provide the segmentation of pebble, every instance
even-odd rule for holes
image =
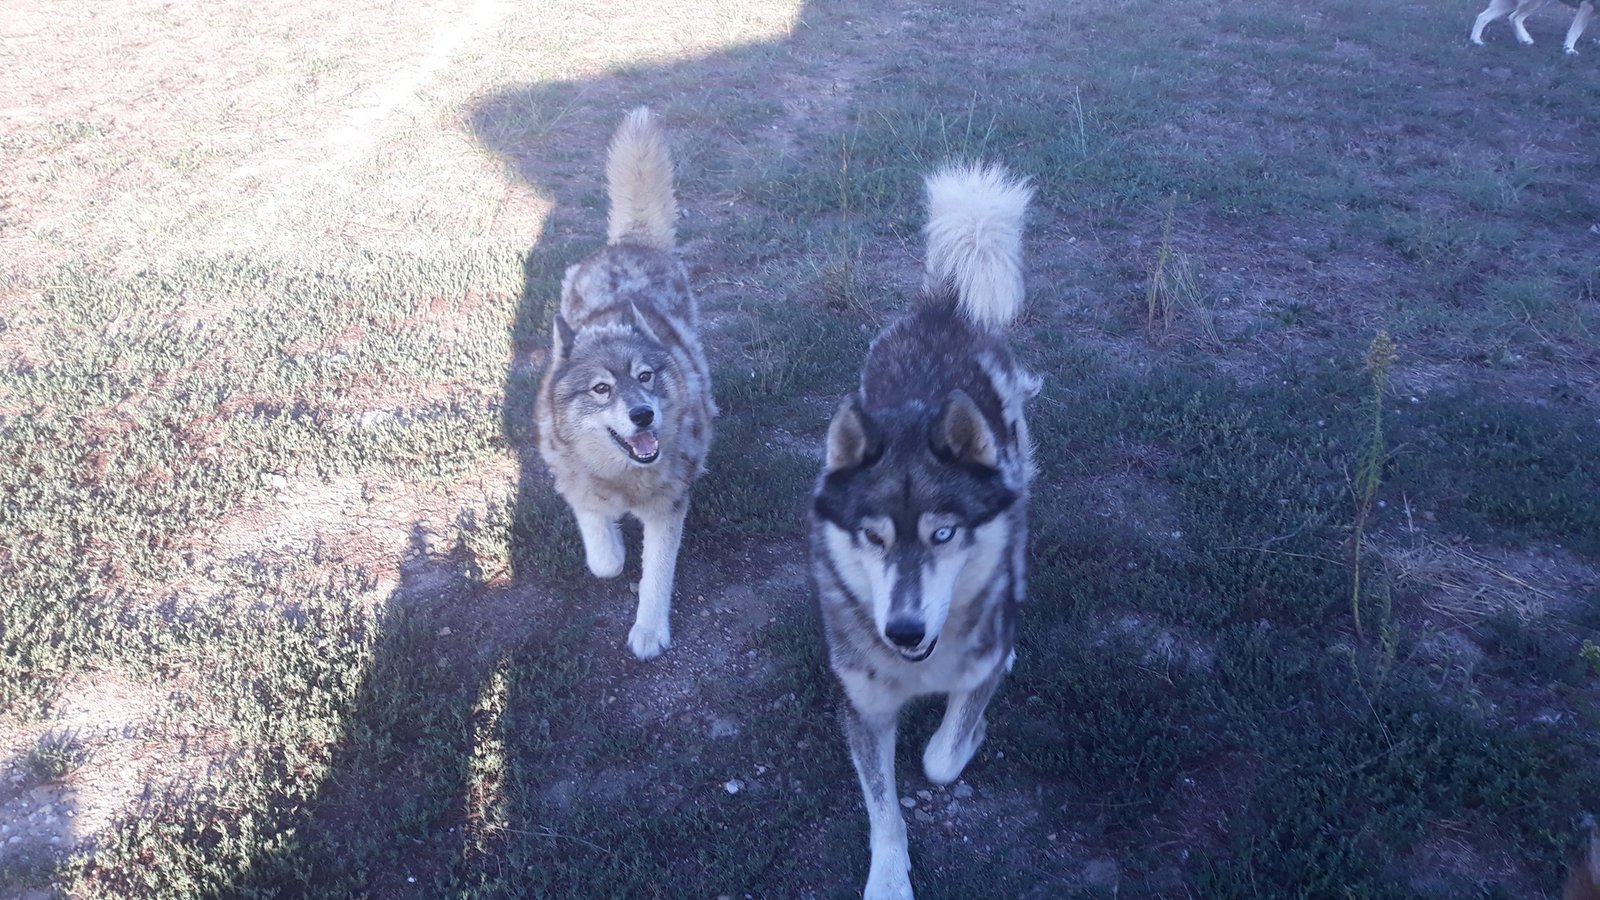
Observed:
[[[723,786],[727,793],[731,795],[739,793],[744,787],[744,783],[738,779],[733,779],[726,782]]]
[[[930,823],[933,821],[933,817],[929,812],[919,809],[914,812],[914,817],[918,822],[925,823]]]
[[[953,789],[952,793],[955,798],[960,800],[969,799],[973,796],[973,789],[968,785],[963,783],[958,785]]]
[[[916,794],[919,799],[923,801],[931,801],[933,796],[929,790],[918,790]]]
[[[902,797],[899,801],[901,806],[907,809],[911,809],[915,808],[917,804],[915,798],[909,797]]]

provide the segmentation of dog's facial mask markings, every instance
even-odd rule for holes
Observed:
[[[592,338],[568,328],[573,342],[559,378],[565,397],[587,411],[584,418],[602,425],[607,436],[630,462],[640,465],[652,465],[660,454],[660,426],[665,420],[670,398],[670,364],[663,350],[646,342],[635,333],[625,333],[620,341],[616,333],[598,334]]]

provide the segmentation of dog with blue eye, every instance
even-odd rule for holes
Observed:
[[[698,310],[685,267],[675,253],[675,203],[672,162],[664,138],[647,109],[639,108],[626,117],[610,144],[607,163],[609,213],[608,244],[566,272],[554,324],[549,362],[536,399],[538,445],[558,491],[572,509],[582,537],[588,569],[600,578],[620,575],[626,558],[620,520],[631,513],[642,524],[642,561],[637,612],[627,641],[637,658],[650,660],[671,646],[670,604],[691,484],[703,472],[717,414],[706,357],[697,336]]]
[[[1021,234],[1031,188],[996,167],[956,165],[929,176],[924,289],[912,310],[877,336],[868,351],[858,391],[841,403],[828,428],[824,467],[811,500],[811,573],[820,603],[831,668],[846,694],[840,717],[868,812],[871,862],[863,896],[869,900],[910,900],[912,891],[906,829],[896,793],[895,744],[899,710],[916,696],[945,696],[945,715],[922,755],[923,772],[936,785],[957,779],[985,738],[984,710],[1013,660],[1015,620],[1025,592],[1026,500],[1034,466],[1023,406],[1040,390],[1042,380],[1015,360],[1002,333],[1024,306]]]

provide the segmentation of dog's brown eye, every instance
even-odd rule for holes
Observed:
[[[611,389],[610,385],[606,383],[598,383],[591,388],[593,392],[599,395],[606,395]]]
[[[637,376],[640,383],[649,383],[652,379],[653,373],[649,371],[643,371]]]
[[[883,547],[885,543],[883,536],[878,532],[872,529],[863,529],[862,533],[866,540],[871,544],[878,547]]]

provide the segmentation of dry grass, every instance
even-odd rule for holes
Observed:
[[[1475,550],[1469,545],[1454,545],[1421,535],[1411,546],[1374,548],[1392,578],[1418,591],[1424,607],[1456,625],[1473,625],[1492,617],[1508,614],[1524,624],[1541,619],[1552,610],[1572,606],[1579,585],[1574,580],[1570,561],[1563,563],[1534,556],[1503,553],[1493,556]]]

